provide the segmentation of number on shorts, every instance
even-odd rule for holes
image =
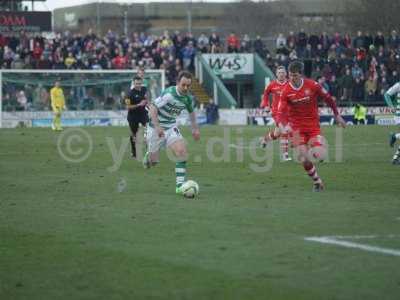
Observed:
[[[181,134],[178,128],[176,127],[173,128],[173,129],[175,133],[179,136],[181,135]]]

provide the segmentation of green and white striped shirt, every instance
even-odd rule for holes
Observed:
[[[393,104],[396,110],[395,111],[396,116],[400,116],[400,82],[399,82],[395,84],[386,92],[390,97],[396,96],[395,102]]]
[[[180,95],[177,90],[176,86],[173,86],[166,89],[162,92],[161,96],[154,100],[153,104],[157,107],[158,111],[158,120],[160,125],[163,129],[167,129],[171,128],[177,124],[177,118],[181,113],[185,108],[189,113],[193,113],[193,100],[191,95]],[[153,127],[151,120],[149,125]]]

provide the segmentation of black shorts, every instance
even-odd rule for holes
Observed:
[[[142,126],[146,126],[147,122],[148,122],[148,118],[147,114],[139,114],[141,115],[128,116],[128,120],[129,126],[132,132],[137,132],[140,123]]]

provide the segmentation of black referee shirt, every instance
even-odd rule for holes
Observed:
[[[146,99],[146,94],[147,90],[146,87],[141,87],[140,91],[135,89],[135,88],[130,89],[128,96],[130,103],[126,103],[132,105],[136,105],[140,103],[141,101]],[[144,115],[148,112],[145,110],[145,106],[141,106],[134,109],[129,109],[128,112],[128,118]]]

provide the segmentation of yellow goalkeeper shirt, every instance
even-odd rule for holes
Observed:
[[[51,100],[51,105],[53,109],[62,108],[66,107],[65,106],[65,101],[63,92],[62,88],[58,87],[54,87],[50,90]]]

